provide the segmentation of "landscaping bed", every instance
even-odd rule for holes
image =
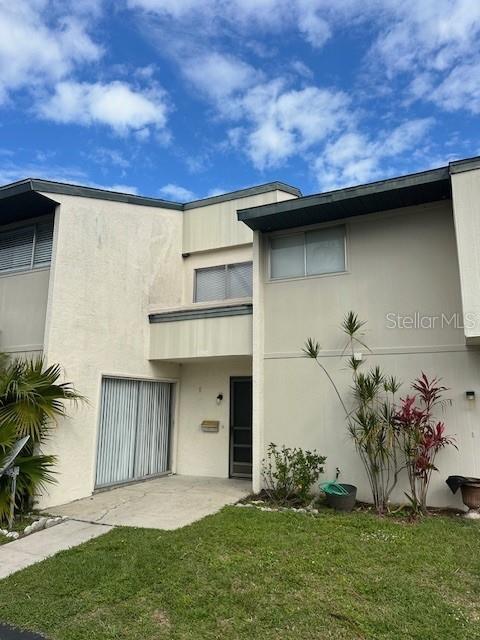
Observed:
[[[60,517],[50,517],[39,515],[24,515],[15,519],[11,530],[0,528],[0,546],[5,544],[32,534],[42,530],[50,528],[64,522],[66,518]]]
[[[477,523],[458,518],[433,516],[411,523],[360,512],[345,514],[323,511],[313,516],[302,512],[263,512],[257,508],[228,507],[219,513],[175,532],[118,528],[104,536],[31,567],[0,582],[0,620],[44,633],[53,640],[155,640],[166,638],[174,640],[310,638],[348,640],[367,638],[395,640],[399,638],[465,640],[480,637],[480,529]]]

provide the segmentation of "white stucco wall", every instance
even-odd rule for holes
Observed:
[[[177,448],[177,474],[219,477],[229,477],[229,418],[230,396],[230,377],[251,375],[251,358],[223,358],[196,362],[181,365],[180,369],[181,383]],[[203,420],[219,420],[220,428],[218,433],[206,433],[201,430],[200,425]],[[220,392],[224,396],[221,403],[217,405],[216,398]]]
[[[337,465],[342,470],[342,481],[355,483],[359,488],[359,499],[370,500],[370,493],[363,468],[346,433],[344,416],[332,388],[313,361],[302,358],[301,349],[307,336],[315,337],[321,342],[323,362],[338,382],[342,393],[348,397],[350,378],[340,357],[345,340],[338,326],[347,311],[354,310],[368,323],[364,339],[373,351],[368,356],[368,364],[380,364],[386,373],[398,376],[404,382],[403,395],[410,389],[408,383],[423,371],[428,374],[441,376],[453,403],[444,414],[448,432],[456,436],[459,452],[451,448],[439,454],[438,465],[440,472],[433,475],[429,503],[440,506],[460,506],[461,500],[449,491],[444,481],[449,474],[480,475],[480,351],[466,347],[462,328],[449,327],[430,329],[388,329],[387,313],[432,315],[462,313],[458,265],[451,203],[447,202],[353,219],[347,222],[347,252],[348,270],[346,274],[272,282],[266,281],[267,242],[262,243],[263,283],[258,287],[264,298],[264,319],[257,317],[261,325],[254,328],[264,342],[263,383],[257,392],[258,420],[263,419],[263,425],[255,424],[255,429],[263,429],[263,447],[270,442],[317,449],[328,457],[325,479],[333,478]],[[472,403],[465,399],[465,390],[477,390],[477,400]],[[393,498],[402,501],[404,485]],[[257,457],[264,454],[259,447]]]
[[[58,425],[46,450],[59,456],[58,485],[51,487],[42,500],[42,506],[49,506],[88,495],[93,490],[101,374],[157,379],[178,379],[178,366],[167,363],[162,364],[148,361],[148,343],[149,335],[148,312],[150,305],[178,306],[181,302],[183,271],[181,252],[182,230],[182,212],[71,196],[55,195],[60,204],[56,217],[57,240],[53,266],[47,320],[45,352],[48,362],[60,362],[65,368],[65,379],[74,382],[79,392],[86,396],[89,402],[69,411],[72,416]]]

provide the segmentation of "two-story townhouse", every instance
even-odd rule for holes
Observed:
[[[237,209],[300,196],[299,190],[276,182],[183,205],[165,201],[39,180],[27,180],[0,188],[0,351],[27,356],[43,354],[46,360],[63,364],[65,376],[88,399],[60,423],[48,445],[48,452],[58,456],[58,481],[43,497],[41,504],[48,507],[92,494],[94,490],[165,473],[226,477],[251,475],[252,232],[235,218]]]
[[[331,388],[311,361],[302,358],[302,345],[309,335],[320,339],[322,361],[338,382],[341,392],[348,394],[349,378],[341,359],[344,340],[338,327],[345,313],[353,308],[367,323],[365,339],[371,350],[364,357],[405,381],[404,387],[422,371],[441,376],[449,389],[445,420],[459,447],[440,454],[429,502],[440,507],[460,504],[443,482],[449,474],[480,475],[479,400],[467,399],[466,391],[480,391],[480,159],[470,159],[431,171],[307,197],[288,185],[273,183],[191,203],[181,204],[38,180],[27,180],[0,188],[0,350],[22,354],[43,353],[48,362],[61,362],[66,375],[89,400],[57,427],[48,449],[59,456],[58,483],[43,498],[43,505],[54,505],[91,494],[94,490],[165,473],[226,477],[252,477],[255,490],[261,487],[261,462],[269,442],[317,449],[327,456],[326,478],[340,466],[343,480],[358,485],[360,499],[370,499],[364,471],[346,432],[344,415]],[[403,499],[404,484],[393,498]]]

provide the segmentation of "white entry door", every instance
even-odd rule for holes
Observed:
[[[99,430],[96,475],[96,488],[108,486],[167,472],[169,471],[169,460],[173,390],[174,386],[172,383],[105,377],[102,381],[100,425]]]

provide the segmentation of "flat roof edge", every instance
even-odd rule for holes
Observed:
[[[265,193],[276,190],[281,191],[300,197],[302,196],[300,189],[278,181],[267,183],[214,196],[189,202],[184,205],[184,209],[187,210],[206,206]]]
[[[450,162],[449,164],[450,174],[454,174],[476,169],[480,168],[480,156],[469,158]]]
[[[348,187],[327,192],[305,196],[301,198],[237,210],[238,219],[244,222],[261,216],[301,209],[312,206],[350,200],[380,193],[406,188],[420,186],[449,179],[449,167],[445,166],[423,172],[396,177],[370,183]]]
[[[144,206],[177,210],[182,211],[183,207],[181,204],[169,201],[132,194],[111,191],[103,189],[50,181],[46,181],[39,179],[31,179],[32,189],[39,192],[84,197]]]

